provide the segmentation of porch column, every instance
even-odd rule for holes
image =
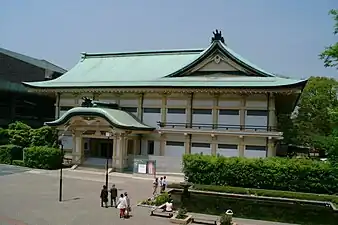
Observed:
[[[191,148],[190,147],[191,143],[189,142],[191,142],[190,135],[188,134],[186,135],[185,136],[185,154],[191,154]]]
[[[124,136],[122,137],[123,141],[123,147],[122,151],[123,155],[123,161],[122,168],[127,168],[128,166],[128,137],[126,136]]]
[[[273,94],[271,94],[269,100],[268,117],[268,124],[269,128],[272,128],[276,126],[276,122],[275,107],[275,98]]]
[[[82,132],[78,131],[74,131],[76,132],[73,132],[73,144],[72,159],[72,163],[75,164],[79,164],[83,163],[84,159],[84,152],[83,143]]]
[[[246,96],[244,95],[242,95],[240,109],[240,125],[241,129],[244,129],[245,131],[245,122],[246,106]]]
[[[211,150],[211,155],[214,155],[214,157],[217,153],[217,136],[212,134]]]
[[[272,157],[276,156],[276,152],[274,140],[272,138],[268,138],[268,148],[267,152],[268,150],[267,155],[268,157]]]
[[[115,139],[114,142],[114,148],[115,158],[113,159],[114,167],[116,170],[120,171],[123,169],[124,159],[124,146],[125,140],[123,136],[122,138],[120,134],[117,134]]]
[[[161,114],[161,121],[162,123],[166,123],[167,119],[166,120],[167,114],[167,95],[165,94],[162,95],[162,99]]]
[[[239,138],[239,157],[244,157],[244,153],[245,145],[244,138],[245,137],[241,136]]]
[[[165,135],[162,134],[160,138],[160,156],[164,156],[165,155],[165,151],[166,141]]]
[[[212,121],[213,125],[213,129],[217,129],[218,127],[218,109],[219,99],[219,95],[217,94],[216,93],[213,97],[213,107],[212,111],[213,123]]]

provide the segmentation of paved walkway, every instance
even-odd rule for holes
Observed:
[[[109,176],[110,184],[115,183],[120,192],[128,191],[131,198],[133,217],[124,221],[118,217],[118,210],[114,208],[101,208],[99,198],[100,190],[105,181],[105,177],[103,173],[65,170],[64,175],[63,202],[58,202],[59,184],[59,171],[32,170],[23,168],[0,165],[0,224],[7,225],[89,225],[97,224],[102,225],[136,224],[159,225],[166,225],[170,224],[169,220],[165,218],[153,217],[149,216],[150,209],[136,206],[137,203],[151,195],[152,189],[152,177],[144,176],[134,176],[130,174],[122,174],[114,173]],[[243,225],[281,225],[283,224],[246,220],[237,220]],[[181,178],[168,176],[168,179],[176,182],[181,181]]]

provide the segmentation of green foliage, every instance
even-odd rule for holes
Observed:
[[[209,156],[195,155],[183,155],[183,172],[188,178],[190,182],[198,184],[213,185],[229,186],[264,189],[291,191],[314,193],[326,193],[333,194],[338,193],[338,171],[331,163],[327,163],[305,159],[271,158],[262,159],[232,158]]]
[[[184,219],[188,216],[186,215],[187,211],[186,208],[179,208],[176,216],[177,219]]]
[[[316,194],[311,193],[293,192],[287,191],[271,190],[263,189],[247,188],[239,187],[225,186],[207,185],[195,184],[191,189],[195,190],[226,193],[237,194],[247,195],[262,196],[270,197],[285,198],[294,199],[309,200],[318,201],[331,202],[338,205],[338,195]],[[168,184],[168,188],[181,189],[180,183],[172,183]]]
[[[11,124],[10,123],[8,131],[10,144],[12,144],[24,147],[28,147],[30,144],[30,139],[31,127],[21,122],[17,122],[19,121],[16,122]]]
[[[22,160],[23,158],[23,151],[22,147],[14,145],[1,145],[0,148],[0,163],[10,164],[13,160]]]
[[[169,194],[166,192],[164,192],[157,196],[153,199],[149,199],[142,201],[142,204],[148,205],[152,205],[159,206],[163,204],[164,204],[170,200]]]
[[[45,126],[40,128],[31,130],[31,141],[30,145],[33,146],[40,146],[57,147],[58,145],[57,143],[58,139],[58,135],[57,130],[47,126]]]
[[[232,217],[226,214],[227,213],[222,213],[220,217],[220,225],[232,225]]]
[[[336,67],[338,70],[338,42],[336,42],[336,43],[332,45],[325,48],[325,49],[319,56],[324,62],[324,66],[327,67]],[[333,34],[336,35],[338,34],[338,9],[332,9],[331,11],[330,9],[329,15],[331,15],[334,21],[334,30]]]
[[[25,165],[24,161],[22,160],[13,160],[12,165],[20,166],[24,167]]]
[[[29,147],[25,149],[25,165],[32,168],[47,169],[57,169],[61,167],[62,163],[63,156],[60,150],[60,149],[48,147],[46,146],[39,146],[35,147]]]
[[[10,146],[12,145],[4,145],[0,146],[0,163],[9,164],[11,163],[11,148]]]
[[[0,145],[4,145],[9,144],[9,137],[8,130],[6,129],[0,128]]]

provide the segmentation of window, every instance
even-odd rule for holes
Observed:
[[[154,141],[148,141],[148,146],[147,144],[148,150],[148,155],[154,155]]]
[[[266,110],[247,110],[247,116],[266,116],[268,115],[268,111]]]
[[[238,149],[238,146],[233,144],[218,144],[218,148],[221,149]]]
[[[245,147],[246,150],[261,151],[266,151],[266,146],[260,146],[246,145],[246,149]]]
[[[212,109],[193,109],[193,114],[199,114],[210,115],[208,114],[212,115]]]
[[[137,107],[122,107],[122,110],[128,112],[133,113],[137,113]]]
[[[203,148],[210,148],[210,144],[208,143],[192,143],[192,147]]]
[[[186,112],[186,110],[181,108],[168,108],[167,111],[168,114],[185,114]]]
[[[161,108],[145,108],[143,109],[144,113],[161,113]]]
[[[184,146],[184,142],[172,141],[167,141],[166,144],[168,146]]]
[[[225,109],[220,109],[219,111],[219,115],[239,115],[239,110]]]

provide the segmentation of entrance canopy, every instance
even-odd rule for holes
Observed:
[[[97,121],[97,119],[103,119],[107,122],[109,126],[123,130],[138,131],[152,131],[156,129],[147,125],[141,122],[137,117],[130,113],[119,109],[115,104],[108,104],[96,102],[93,102],[93,104],[88,104],[88,99],[86,104],[81,107],[76,107],[71,109],[58,119],[54,121],[44,123],[47,125],[55,127],[65,125],[70,125],[74,119],[78,120],[80,118],[85,121],[90,122],[86,124],[91,124],[90,121]],[[114,106],[116,108],[110,108]]]

